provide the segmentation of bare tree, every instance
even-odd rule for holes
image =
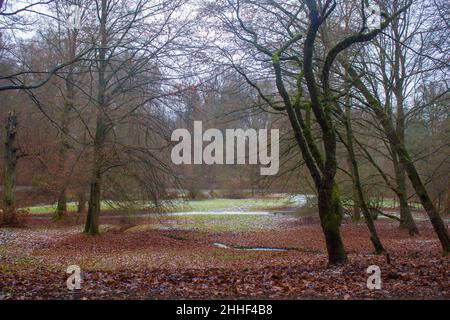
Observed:
[[[93,76],[92,84],[96,91],[96,96],[92,97],[95,110],[95,120],[92,145],[92,161],[89,203],[85,232],[92,235],[98,234],[103,176],[108,173],[109,178],[114,170],[124,170],[146,189],[152,200],[156,203],[164,190],[163,186],[169,183],[170,169],[154,153],[165,149],[164,144],[158,147],[147,145],[150,143],[149,134],[162,137],[168,137],[162,126],[158,126],[156,108],[163,106],[156,102],[172,94],[178,90],[161,90],[165,78],[159,70],[164,69],[170,58],[177,48],[177,39],[188,34],[187,21],[179,20],[175,25],[173,13],[182,6],[185,1],[164,1],[156,3],[146,0],[139,0],[121,3],[109,0],[94,1],[93,9],[99,25],[92,37],[97,48],[91,68]],[[146,113],[154,125],[145,128],[145,145],[128,144],[119,138],[117,132],[119,124],[137,113]],[[119,189],[126,190],[123,184]],[[167,79],[166,87],[171,84]],[[114,184],[117,188],[120,184]]]
[[[393,152],[394,157],[398,157],[398,162],[400,166],[397,171],[403,168],[408,176],[413,187],[429,217],[432,224],[441,242],[444,254],[448,254],[450,247],[450,238],[447,228],[429,195],[411,156],[407,149],[404,139],[404,99],[405,92],[408,88],[404,81],[410,81],[413,77],[406,73],[406,56],[402,51],[399,25],[393,24],[394,42],[393,47],[395,52],[393,60],[391,64],[392,79],[393,83],[383,82],[389,89],[384,91],[388,97],[393,94],[397,107],[397,121],[393,121],[392,107],[386,108],[383,101],[390,101],[390,99],[382,100],[378,94],[378,87],[375,82],[377,78],[372,72],[367,72],[365,77],[361,77],[358,71],[358,64],[352,64],[347,60],[343,58],[341,60],[342,64],[348,73],[351,81],[362,96],[367,107],[373,112],[380,124],[389,142],[389,145]],[[422,53],[417,51],[411,47],[405,48],[420,56],[415,61],[418,65],[412,72],[413,75],[423,71],[423,64],[419,64],[424,56],[428,58],[422,47]],[[403,184],[397,173],[397,181],[396,191],[402,193]],[[414,226],[411,217],[407,218],[410,231],[414,231]],[[359,65],[368,66],[368,62],[363,62]],[[365,61],[367,61],[367,55],[365,55]],[[385,55],[381,57],[389,59]],[[363,68],[365,72],[369,70]],[[383,64],[383,58],[380,63]]]

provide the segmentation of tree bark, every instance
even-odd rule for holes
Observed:
[[[101,207],[100,199],[101,197],[101,184],[100,180],[91,183],[90,189],[90,194],[88,210],[86,222],[85,227],[85,233],[91,235],[99,235],[99,219]]]
[[[450,251],[450,238],[447,227],[439,213],[436,209],[416,169],[414,164],[409,155],[404,145],[402,144],[390,122],[384,115],[380,115],[380,121],[386,132],[388,138],[395,148],[411,182],[411,183],[420,199],[422,204],[427,213],[435,231],[437,234],[442,246],[444,255],[448,255]]]
[[[71,64],[68,68],[68,74],[65,82],[67,98],[64,104],[61,119],[60,147],[59,152],[59,166],[61,175],[63,179],[60,193],[58,198],[57,209],[54,216],[54,220],[58,220],[64,217],[67,213],[67,196],[66,194],[69,181],[65,174],[67,151],[70,148],[68,140],[69,132],[70,112],[74,107],[75,99],[74,76],[74,64]],[[70,61],[74,59],[76,55],[77,35],[78,31],[76,29],[72,30],[68,30],[67,44],[68,52],[68,60]]]
[[[17,156],[16,138],[17,128],[17,117],[13,111],[9,112],[6,120],[4,150],[4,166],[3,199],[3,218],[2,225],[15,225],[18,223],[16,214],[15,205],[16,174],[16,169],[18,157]]]
[[[310,133],[310,125],[302,126],[306,129],[305,134],[308,145],[315,160],[315,165],[310,167],[310,172],[315,182],[318,193],[319,207],[319,213],[321,221],[321,225],[325,236],[329,261],[329,265],[344,264],[348,261],[347,256],[340,232],[340,228],[343,215],[337,184],[335,182],[335,178],[337,170],[336,147],[336,133],[332,118],[331,109],[331,98],[332,94],[329,82],[329,72],[331,67],[332,61],[328,60],[322,69],[322,76],[323,92],[321,92],[315,78],[313,58],[314,54],[314,45],[318,31],[323,21],[318,11],[317,3],[314,1],[307,1],[306,3],[310,11],[309,15],[310,25],[306,37],[303,50],[303,71],[311,102],[310,106],[322,132],[323,145],[325,154],[323,158],[315,144]],[[298,119],[302,122],[301,115],[300,106],[296,106]],[[319,180],[317,177],[317,168],[321,174]],[[305,155],[304,147],[301,152]],[[311,170],[315,166],[314,172]]]
[[[399,158],[394,146],[391,145],[393,159],[393,163],[395,175],[395,179],[396,183],[395,192],[399,200],[400,216],[400,223],[399,228],[408,230],[408,231],[411,236],[418,235],[419,231],[416,224],[414,220],[408,203],[406,185],[406,176],[404,166],[400,163]]]
[[[67,214],[67,203],[66,190],[64,187],[59,194],[57,203],[57,207],[55,212],[53,216],[53,220],[56,221],[58,221],[64,218]]]
[[[81,213],[85,211],[86,209],[86,202],[85,193],[83,192],[79,192],[77,195],[77,202],[78,200],[77,209],[77,213]]]
[[[340,232],[340,228],[343,214],[342,211],[342,207],[339,198],[337,185],[333,182],[329,183],[318,189],[319,214],[321,222],[321,226],[325,237],[328,256],[328,265],[334,265],[343,264],[348,261],[345,249]]]
[[[72,107],[72,102],[67,100],[64,104],[63,110],[61,118],[61,126],[59,152],[59,162],[58,166],[59,170],[59,174],[61,179],[60,192],[58,198],[57,204],[57,208],[53,217],[55,221],[62,219],[67,213],[67,197],[66,193],[68,181],[66,181],[68,178],[65,171],[66,167],[67,150],[69,149],[68,138],[67,140],[68,130],[68,119],[70,110]],[[72,87],[72,84],[66,86]]]
[[[393,92],[395,97],[396,105],[396,125],[395,130],[398,138],[401,144],[405,146],[405,127],[404,98],[404,76],[406,72],[405,69],[405,57],[402,51],[402,47],[398,21],[394,21],[392,27],[394,34],[394,38],[399,40],[395,42],[394,72],[394,88]],[[394,148],[394,166],[397,185],[398,195],[400,203],[400,227],[408,230],[410,235],[417,235],[419,232],[413,218],[407,201],[406,180],[404,165],[401,156],[399,162],[397,159],[398,155]]]
[[[103,149],[106,136],[106,129],[104,115],[100,114],[99,118],[97,119],[96,132],[94,139],[94,158],[92,178],[90,186],[90,193],[88,205],[87,220],[86,218],[85,233],[91,235],[95,235],[99,234],[99,219],[101,208],[101,193],[102,171],[103,155],[104,157]]]
[[[346,104],[346,109],[345,126],[347,138],[347,146],[348,156],[351,166],[352,177],[353,181],[353,185],[356,191],[358,204],[359,204],[365,219],[365,222],[368,228],[370,234],[370,238],[375,250],[375,254],[381,254],[386,251],[383,246],[378,236],[376,228],[372,218],[372,215],[366,202],[363,192],[359,172],[359,170],[354,150],[353,137],[353,132],[351,124],[350,111],[350,103]]]
[[[444,257],[450,252],[450,237],[447,227],[439,213],[436,209],[425,187],[405,146],[400,140],[394,127],[390,119],[374,96],[370,92],[359,77],[358,73],[345,62],[343,62],[357,89],[363,94],[366,99],[368,104],[372,109],[380,122],[390,143],[399,157],[402,164],[416,193],[419,197],[422,205],[425,210],[436,233],[441,243]]]
[[[399,199],[400,213],[400,228],[408,230],[408,231],[411,236],[418,235],[419,231],[415,222],[412,216],[410,208],[407,200],[406,185],[406,180],[405,182],[406,177],[403,170],[397,167],[395,171],[397,183],[397,195]]]
[[[99,219],[101,207],[101,192],[102,166],[104,159],[104,145],[107,133],[106,117],[105,113],[107,108],[106,95],[107,82],[105,76],[107,63],[106,59],[107,43],[107,34],[106,25],[108,12],[107,11],[107,0],[101,0],[100,32],[100,45],[98,59],[99,63],[98,80],[97,111],[96,126],[94,142],[92,181],[90,187],[90,193],[87,216],[84,232],[90,235],[95,235],[99,234]]]
[[[450,178],[449,180],[446,195],[445,197],[444,212],[445,215],[450,215]]]
[[[354,168],[352,162],[352,160],[349,155],[347,159],[348,165],[349,170],[352,177],[352,199],[353,203],[352,208],[352,220],[353,222],[357,222],[361,220],[361,209],[360,211],[361,206],[359,201],[359,197],[357,189],[354,178],[356,174],[355,175]]]
[[[360,221],[361,217],[361,209],[360,211],[361,205],[359,199],[358,187],[355,178],[358,174],[355,170],[355,167],[353,162],[355,155],[350,153],[349,148],[352,148],[353,153],[353,141],[350,141],[350,139],[353,139],[353,133],[351,127],[350,121],[351,117],[351,111],[349,98],[347,96],[346,101],[345,108],[345,117],[346,121],[345,126],[346,127],[348,156],[347,159],[349,170],[352,176],[352,194],[353,206],[352,221],[356,222]]]

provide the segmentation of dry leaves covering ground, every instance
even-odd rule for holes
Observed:
[[[202,220],[200,224],[195,218],[144,218],[122,219],[102,216],[102,236],[88,237],[82,234],[79,218],[72,218],[56,224],[46,219],[32,219],[26,229],[0,229],[0,299],[210,299],[259,298],[282,299],[406,299],[450,299],[449,283],[450,259],[441,256],[439,243],[428,222],[419,222],[421,235],[413,238],[397,228],[397,223],[385,220],[377,221],[377,227],[384,244],[390,253],[391,264],[387,264],[386,257],[374,255],[364,223],[343,223],[342,231],[350,262],[347,266],[327,268],[324,242],[317,218],[297,218],[286,216],[243,217],[246,228],[235,228],[225,219]],[[82,289],[75,292],[67,290],[65,283],[68,276],[65,272],[68,265],[79,265],[82,270]],[[378,265],[382,272],[382,290],[368,291],[366,268],[371,265]],[[216,241],[238,247],[252,246],[290,249],[284,252],[225,249],[214,246]],[[239,226],[239,219],[234,219],[234,224]]]

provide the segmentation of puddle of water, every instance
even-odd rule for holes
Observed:
[[[295,194],[285,193],[275,193],[270,195],[277,197],[287,197],[297,206],[303,206],[306,204],[307,204],[308,199],[311,199],[315,197],[314,195]]]
[[[303,195],[297,195],[293,197],[292,198],[293,202],[298,206],[303,206],[307,203],[308,197],[309,196]]]
[[[224,244],[220,243],[214,243],[215,246],[221,248],[227,249],[231,249],[230,247]]]
[[[289,250],[278,248],[274,248],[256,247],[252,248],[252,247],[247,248],[243,247],[244,248],[236,247],[232,247],[222,243],[214,243],[215,246],[219,248],[228,249],[238,250],[251,251],[267,251],[284,252]]]

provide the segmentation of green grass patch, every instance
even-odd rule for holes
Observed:
[[[274,210],[280,208],[287,207],[291,207],[295,205],[291,198],[287,197],[281,198],[265,198],[243,199],[213,199],[193,201],[175,201],[166,207],[166,212],[196,212],[219,211],[225,210],[234,211]],[[105,211],[118,210],[137,211],[149,209],[154,209],[153,204],[124,203],[107,201],[102,201],[101,205],[101,209]],[[27,210],[32,214],[42,214],[56,212],[56,204],[52,205],[42,205],[25,208]],[[68,212],[77,212],[77,203],[71,202],[67,204]]]
[[[236,211],[268,210],[292,206],[296,205],[291,198],[287,197],[281,198],[264,198],[242,199],[213,199],[194,201],[188,201],[174,206],[181,211],[186,211],[197,212],[225,210]]]
[[[261,229],[265,225],[264,220],[259,216],[254,215],[249,216],[235,215],[228,215],[224,217],[209,216],[203,217],[202,216],[193,218],[192,217],[183,219],[180,223],[185,227],[191,229],[195,229],[202,232],[246,232],[254,230]]]
[[[166,216],[161,219],[155,218],[152,223],[137,225],[126,230],[125,232],[145,232],[153,230],[158,230],[171,228],[181,230],[194,230],[200,232],[210,232],[214,233],[227,232],[244,232],[255,231],[268,228],[273,227],[273,221],[269,216],[253,214],[246,215],[228,214],[219,215],[197,214],[199,215],[179,216]]]

